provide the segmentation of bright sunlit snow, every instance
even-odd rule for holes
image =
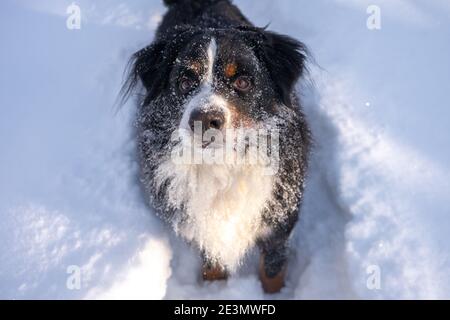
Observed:
[[[149,43],[165,9],[160,1],[76,1],[81,9],[81,30],[68,30],[66,9],[73,1],[5,0],[0,5],[0,281],[0,298],[114,299],[119,298],[155,299],[166,298],[186,299],[331,298],[450,298],[450,108],[447,96],[450,92],[450,4],[444,0],[313,1],[283,0],[234,1],[255,24],[295,37],[307,44],[315,59],[308,80],[298,86],[315,140],[305,200],[293,239],[287,286],[276,296],[265,295],[257,278],[257,253],[250,254],[242,270],[227,282],[203,283],[199,281],[200,260],[197,253],[179,239],[153,215],[143,200],[138,183],[132,130],[134,107],[131,102],[118,111],[114,106],[128,56]],[[369,30],[366,25],[368,5],[377,4],[381,10],[381,30]],[[380,272],[380,287],[374,288],[371,281],[373,272]],[[80,272],[80,287],[73,285],[73,269]]]

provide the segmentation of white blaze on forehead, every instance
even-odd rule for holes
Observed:
[[[214,73],[214,66],[217,54],[217,44],[215,38],[212,38],[209,44],[206,54],[207,58],[206,65],[206,72],[203,78],[199,92],[197,93],[187,102],[180,125],[180,129],[189,129],[189,119],[191,114],[194,109],[200,109],[205,110],[219,108],[225,113],[226,125],[230,123],[231,113],[226,99],[216,94],[213,89]]]
[[[216,94],[212,94],[210,98],[210,101],[213,106],[221,108],[224,111],[225,115],[225,126],[227,127],[228,123],[229,125],[231,121],[231,112],[228,104],[226,100],[221,96]]]
[[[216,59],[217,51],[217,46],[215,38],[212,38],[207,51],[207,71],[205,79],[206,83],[211,84],[213,83],[213,76],[214,64]]]

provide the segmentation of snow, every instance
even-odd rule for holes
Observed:
[[[66,9],[73,1],[7,1],[2,2],[0,13],[1,47],[0,60],[0,298],[63,299],[149,299],[172,298],[180,299],[341,298],[391,299],[410,298],[450,298],[450,203],[450,171],[448,94],[450,87],[450,42],[450,7],[447,1],[386,1],[307,1],[287,0],[234,1],[258,26],[271,22],[270,29],[297,37],[308,45],[319,65],[311,64],[311,81],[298,85],[315,138],[315,146],[301,218],[294,235],[287,285],[280,294],[270,296],[263,293],[256,274],[257,255],[254,251],[238,275],[227,282],[201,283],[198,273],[200,262],[195,251],[173,235],[144,203],[136,178],[137,173],[131,129],[134,113],[132,103],[117,111],[114,106],[124,67],[131,53],[149,43],[165,9],[159,1],[78,1],[82,12],[81,30],[66,30]],[[382,30],[371,31],[366,28],[366,7],[371,4],[380,5],[382,18]],[[81,289],[68,289],[71,265],[81,269]],[[374,266],[380,271],[380,289],[372,289],[367,285]]]

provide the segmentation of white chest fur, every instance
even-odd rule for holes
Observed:
[[[167,176],[172,178],[168,192],[169,204],[175,208],[185,207],[187,217],[186,221],[173,221],[176,232],[188,240],[196,243],[207,255],[211,259],[227,267],[232,273],[237,267],[246,253],[255,243],[256,238],[263,233],[261,221],[261,215],[272,193],[273,177],[264,175],[264,168],[256,166],[198,165],[176,165],[170,161],[159,166],[156,178],[156,183],[162,183]]]

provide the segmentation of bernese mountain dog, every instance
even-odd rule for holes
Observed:
[[[261,250],[259,273],[263,289],[269,293],[278,292],[284,285],[289,237],[297,221],[303,193],[311,138],[307,123],[295,91],[295,83],[304,75],[307,52],[305,45],[294,39],[253,25],[230,0],[164,0],[168,10],[158,28],[153,42],[132,56],[129,67],[129,74],[122,90],[125,97],[135,94],[138,101],[136,132],[141,181],[145,195],[157,214],[172,226],[176,233],[198,248],[204,262],[202,272],[203,280],[220,280],[232,275],[242,263],[249,250],[256,246]]]

